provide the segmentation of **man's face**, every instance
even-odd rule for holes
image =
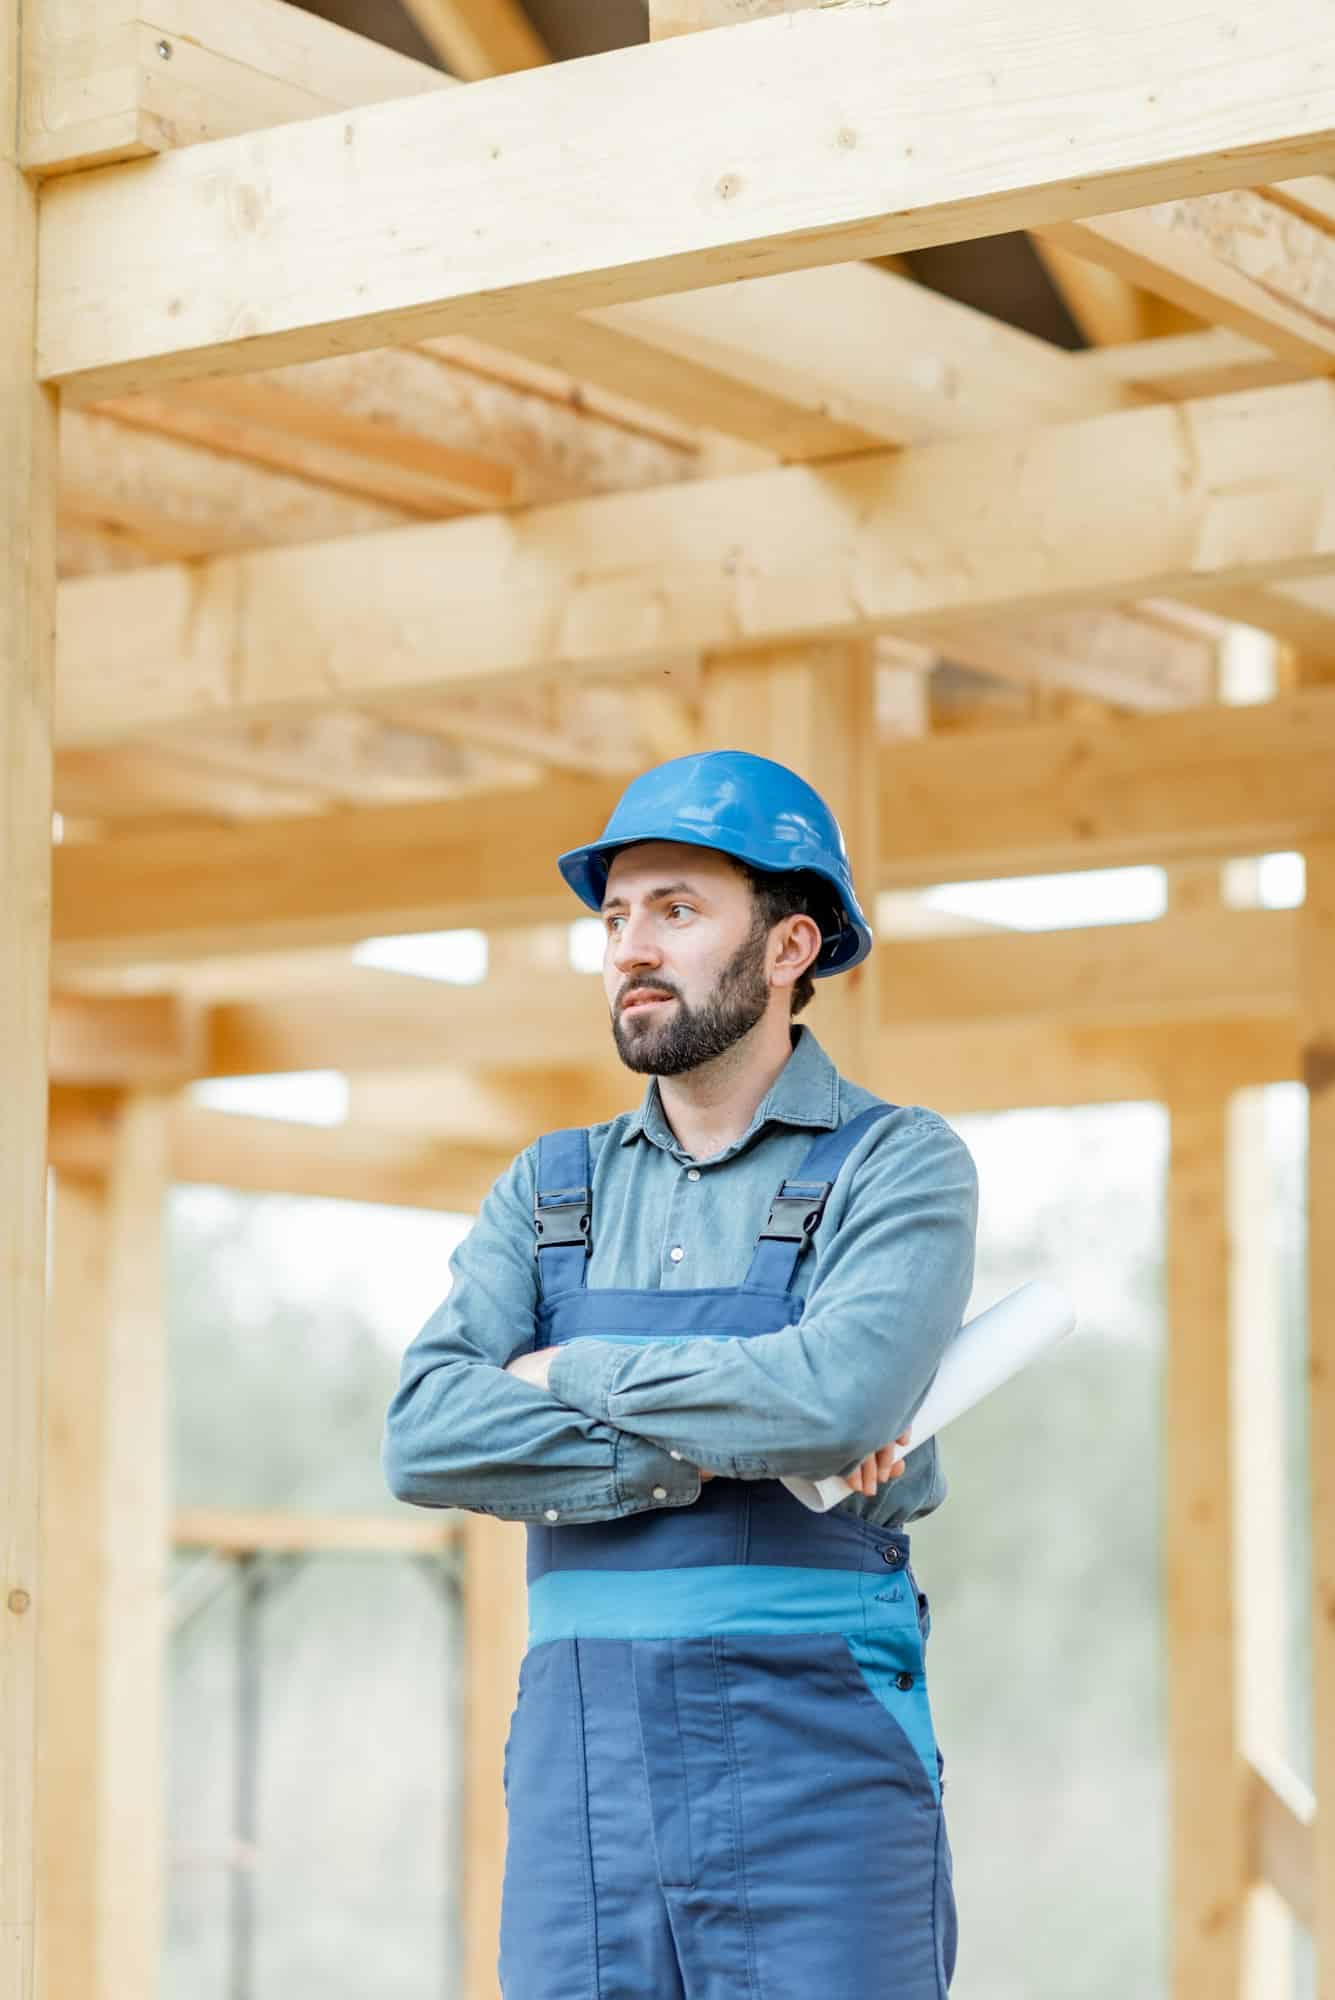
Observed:
[[[601,913],[605,932],[604,981],[618,1054],[628,1069],[666,1077],[690,1071],[731,1047],[763,1018],[772,993],[767,972],[767,932],[759,922],[748,882],[723,854],[682,843],[642,842],[613,856]]]

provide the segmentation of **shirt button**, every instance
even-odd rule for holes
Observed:
[[[692,1181],[697,1181],[701,1178],[700,1171],[695,1168],[688,1170],[687,1178]]]
[[[669,1454],[672,1459],[680,1461],[682,1458],[682,1453],[676,1449],[672,1449]]]
[[[545,1518],[549,1521],[556,1521],[559,1517],[559,1510],[552,1508],[548,1508],[545,1512]]]
[[[670,1257],[673,1262],[680,1262],[684,1256],[685,1252],[682,1246],[674,1246],[670,1252]]]
[[[658,1500],[663,1500],[667,1498],[667,1489],[661,1486],[658,1486],[653,1489],[653,1497]]]

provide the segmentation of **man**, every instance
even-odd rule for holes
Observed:
[[[600,840],[559,857],[562,876],[605,925],[604,986],[620,1060],[651,1079],[636,1112],[535,1141],[495,1183],[452,1263],[452,1291],[408,1349],[385,1429],[384,1472],[401,1500],[469,1508],[528,1523],[529,1641],[504,1761],[509,1827],[498,1971],[506,2000],[940,2000],[954,1972],[957,1926],[938,1751],[924,1676],[930,1610],[911,1570],[905,1525],[945,1498],[935,1443],[894,1458],[966,1308],[973,1280],[978,1178],[966,1146],[934,1111],[891,1106],[840,1075],[797,1015],[821,979],[852,968],[872,947],[837,823],[819,794],[785,766],[733,750],[674,759],[631,783]],[[806,1510],[780,1482],[785,1474],[845,1475],[856,1492],[826,1515]]]

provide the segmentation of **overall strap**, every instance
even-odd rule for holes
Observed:
[[[534,1218],[536,1259],[542,1296],[584,1286],[591,1245],[591,1172],[587,1127],[558,1130],[539,1137]]]
[[[829,1194],[846,1158],[876,1121],[899,1107],[881,1101],[868,1107],[836,1129],[821,1133],[806,1153],[796,1175],[783,1181],[775,1197],[765,1227],[761,1230],[743,1289],[790,1290],[804,1247],[820,1223]]]

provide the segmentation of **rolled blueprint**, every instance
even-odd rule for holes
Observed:
[[[1027,1282],[963,1325],[945,1352],[899,1456],[908,1454],[1067,1335],[1077,1322],[1074,1306],[1059,1288],[1043,1279]],[[856,1490],[837,1474],[812,1480],[794,1475],[781,1481],[811,1511],[827,1511]]]

